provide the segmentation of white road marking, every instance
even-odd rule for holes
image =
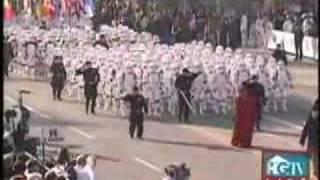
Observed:
[[[134,157],[134,161],[135,161],[142,164],[147,167],[155,171],[162,173],[162,172],[161,168],[158,167],[140,158],[136,157],[135,159]]]
[[[68,129],[89,139],[94,139],[96,138],[83,131],[77,128],[69,126]],[[25,104],[24,102],[24,106],[31,111],[37,114],[42,117],[47,119],[51,119],[51,116],[48,115],[40,112],[31,107],[32,106],[25,105]],[[12,98],[9,96],[5,96],[5,100],[9,101],[11,103],[15,103],[18,101],[16,101]]]
[[[276,123],[289,127],[300,131],[304,129],[303,128],[302,126],[299,126],[295,124],[290,122],[284,121],[274,116],[269,115],[265,117],[267,117],[267,120],[272,121],[274,123]]]
[[[9,96],[5,95],[5,100],[8,101],[13,104],[17,103],[17,101],[16,101],[12,98]]]
[[[95,139],[95,137],[90,135],[90,134],[87,133],[77,128],[70,126],[68,126],[68,130],[69,129],[74,132],[79,134],[89,139]]]
[[[52,118],[48,115],[40,112],[31,107],[32,106],[26,105],[24,102],[24,105],[26,108],[32,112],[33,112],[44,118],[49,119],[50,119]],[[9,96],[5,96],[5,100],[6,100],[13,104],[17,103],[18,102]]]
[[[291,146],[297,145],[296,144],[296,143],[291,141],[291,140],[283,138],[283,137],[277,135],[264,133],[265,136],[268,136],[272,138],[277,139]]]

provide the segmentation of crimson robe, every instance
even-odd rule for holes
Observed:
[[[251,84],[245,84],[243,88],[240,91],[239,96],[236,100],[236,121],[233,133],[233,136],[231,144],[234,146],[243,147],[250,147],[251,145],[254,128],[256,120],[258,116],[258,108],[257,106],[259,99],[256,95],[254,86]]]

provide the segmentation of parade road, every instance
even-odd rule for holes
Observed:
[[[48,126],[57,126],[63,129],[65,140],[51,145],[48,149],[49,152],[64,145],[70,148],[70,152],[95,154],[99,156],[95,172],[98,180],[160,180],[164,175],[163,168],[171,163],[184,162],[191,168],[192,179],[197,180],[255,180],[260,179],[261,149],[280,149],[296,151],[305,150],[298,144],[301,129],[315,97],[316,89],[316,68],[311,65],[304,67],[297,65],[291,65],[290,69],[293,73],[295,85],[295,89],[289,99],[288,114],[264,114],[261,126],[264,131],[260,132],[255,132],[253,142],[254,147],[250,149],[233,148],[230,144],[232,133],[232,121],[230,117],[214,116],[209,114],[204,117],[192,116],[192,124],[179,124],[177,120],[171,117],[165,117],[158,120],[147,117],[145,123],[144,141],[130,140],[128,133],[128,121],[124,118],[117,117],[108,112],[98,109],[96,115],[86,115],[83,102],[79,102],[72,98],[68,97],[64,94],[63,101],[52,101],[50,83],[32,81],[15,77],[11,77],[4,82],[4,91],[5,109],[15,104],[18,96],[18,90],[23,89],[29,90],[33,93],[24,96],[24,103],[31,112],[31,135],[40,136],[41,127]]]

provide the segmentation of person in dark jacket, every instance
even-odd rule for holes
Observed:
[[[61,95],[66,79],[67,76],[65,68],[63,63],[62,56],[55,56],[52,64],[50,68],[50,72],[52,73],[51,83],[53,96],[53,100],[59,99],[57,100],[61,101],[62,100]]]
[[[146,100],[143,95],[139,94],[139,91],[137,86],[133,87],[133,93],[131,94],[127,94],[125,97],[121,98],[123,100],[130,103],[130,107],[129,124],[130,122],[129,129],[129,134],[132,139],[134,136],[135,129],[137,128],[137,137],[138,139],[142,139],[143,131],[144,113],[148,114],[148,108]]]
[[[12,60],[12,59],[14,56],[13,50],[11,44],[8,40],[8,38],[6,38],[3,45],[3,67],[4,75],[8,77],[9,75],[9,65]]]
[[[230,45],[233,50],[237,49],[241,44],[241,38],[240,23],[240,19],[236,17],[234,17],[231,22],[230,27],[230,32],[229,30],[230,37],[229,35],[230,39]]]
[[[227,46],[227,42],[228,44],[227,39],[228,34],[230,31],[230,26],[227,18],[223,18],[225,19],[223,20],[221,29],[220,34],[220,44],[224,47],[222,48],[226,48]]]
[[[319,176],[319,127],[319,102],[318,98],[317,98],[310,113],[309,112],[308,118],[303,128],[303,130],[300,139],[300,143],[303,147],[307,138],[308,140],[307,149],[308,153],[310,153],[312,159],[313,169],[313,174],[318,180]]]
[[[178,117],[180,122],[184,121],[186,124],[188,121],[189,111],[188,102],[191,102],[191,97],[190,90],[192,86],[192,84],[195,79],[200,73],[191,73],[188,69],[184,68],[183,71],[183,73],[177,76],[177,78],[175,82],[175,86],[178,91],[178,96],[179,112]],[[182,121],[182,115],[184,116]]]
[[[288,64],[286,56],[286,52],[282,49],[281,50],[281,45],[279,44],[277,44],[277,47],[274,52],[272,56],[276,59],[276,62],[281,61],[283,61],[286,66]]]
[[[94,114],[95,114],[95,110],[97,94],[97,86],[100,81],[100,75],[97,68],[93,68],[92,65],[93,64],[89,61],[87,62],[86,62],[82,68],[76,70],[76,75],[83,75],[84,83],[84,92],[86,100],[86,112],[88,115],[90,101],[91,103],[91,113]]]
[[[298,18],[295,24],[293,29],[295,45],[296,53],[295,61],[299,61],[298,60],[301,62],[303,57],[303,39],[304,37],[301,19],[299,18]]]
[[[265,92],[264,87],[261,83],[258,82],[258,78],[260,78],[256,75],[253,75],[252,78],[252,83],[254,87],[256,94],[256,95],[258,98],[257,110],[258,110],[256,122],[256,128],[259,132],[260,130],[260,124],[262,116],[262,111],[264,106],[266,102]]]

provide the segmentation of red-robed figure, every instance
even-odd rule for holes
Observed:
[[[239,93],[239,97],[236,100],[236,120],[234,129],[233,136],[231,143],[233,146],[242,147],[249,147],[251,146],[252,138],[256,120],[258,115],[258,106],[259,98],[256,94],[255,87],[250,81],[244,83],[242,88]]]

